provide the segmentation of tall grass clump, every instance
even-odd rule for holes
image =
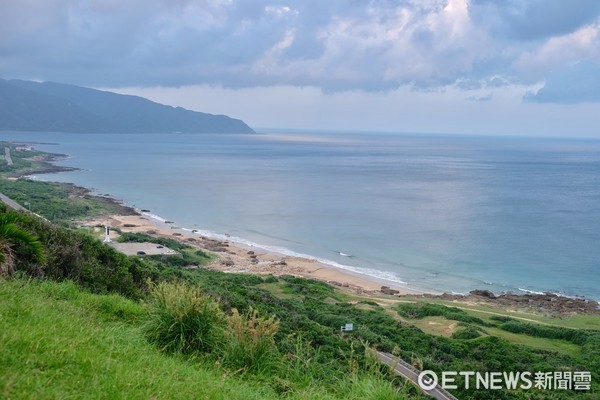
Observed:
[[[143,327],[147,339],[164,351],[171,352],[189,354],[210,353],[221,348],[224,342],[227,322],[225,314],[221,310],[218,303],[207,295],[201,293],[198,288],[194,288],[187,284],[181,282],[173,283],[162,282],[151,286],[151,294],[148,306],[148,318]]]
[[[295,386],[300,389],[304,389],[313,386],[318,380],[322,380],[326,377],[331,377],[334,367],[315,361],[320,356],[319,349],[315,349],[309,341],[305,340],[299,335],[292,334],[285,337],[286,347],[291,350],[285,355],[284,374],[287,380],[295,383]],[[331,367],[331,369],[326,368]]]
[[[231,315],[228,319],[228,325],[226,345],[223,355],[223,364],[228,367],[236,369],[243,369],[246,371],[256,373],[271,372],[275,370],[279,367],[280,355],[274,339],[274,335],[278,330],[279,326],[279,322],[274,316],[267,318],[259,317],[257,310],[251,308],[244,313],[240,313],[234,308]]]

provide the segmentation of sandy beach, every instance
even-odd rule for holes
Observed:
[[[422,294],[423,291],[356,273],[322,263],[315,259],[290,256],[266,250],[259,247],[237,243],[227,240],[213,239],[153,218],[145,213],[141,215],[116,215],[82,222],[81,226],[96,227],[100,225],[108,225],[123,232],[137,232],[174,239],[199,249],[210,252],[218,256],[212,264],[201,267],[226,272],[233,272],[257,274],[290,275],[320,280],[341,288],[358,293],[367,294],[394,294],[398,295],[413,294]],[[100,228],[95,228],[98,235],[103,235],[104,230]],[[119,234],[113,232],[112,239],[116,238]]]

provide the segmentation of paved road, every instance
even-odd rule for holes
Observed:
[[[5,160],[8,166],[12,166],[13,164],[13,162],[11,156],[10,149],[9,147],[5,147]]]
[[[392,367],[396,374],[409,380],[426,393],[436,399],[441,400],[456,400],[458,399],[438,385],[434,388],[430,390],[423,390],[418,384],[418,378],[420,371],[411,365],[399,358],[394,356],[391,354],[377,351],[376,354],[380,361]]]
[[[0,193],[0,200],[11,208],[18,211],[25,211],[26,209],[8,197],[3,194]]]

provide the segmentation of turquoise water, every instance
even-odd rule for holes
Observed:
[[[182,226],[230,236],[246,241],[320,258],[363,272],[416,287],[465,293],[477,287],[497,291],[548,291],[600,299],[600,140],[540,139],[368,134],[334,134],[184,135],[5,133],[3,139],[58,143],[54,145],[37,145],[41,149],[71,155],[60,164],[83,168],[79,171],[43,176],[37,178],[73,182],[116,197],[140,209],[147,209]]]

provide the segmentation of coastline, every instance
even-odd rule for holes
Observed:
[[[158,216],[135,209],[124,202],[109,195],[94,194],[92,189],[66,182],[61,184],[65,185],[72,196],[83,197],[96,197],[117,207],[118,213],[98,218],[92,218],[78,222],[80,226],[92,227],[98,225],[107,225],[125,232],[141,232],[175,239],[202,250],[208,251],[218,256],[213,264],[201,267],[227,272],[258,274],[289,275],[308,278],[323,281],[337,287],[364,294],[420,295],[425,294],[435,295],[435,292],[412,287],[331,265],[310,256],[286,254],[254,244],[249,244],[232,240],[225,235],[203,235],[189,229],[175,227]],[[30,179],[36,174],[60,173],[79,170],[77,168],[60,166],[54,163],[69,156],[63,154],[45,152],[29,160],[38,164],[36,168],[19,172],[11,175],[11,179],[25,178]]]
[[[80,170],[78,168],[61,166],[54,163],[69,156],[65,154],[42,152],[44,154],[30,158],[28,160],[37,164],[37,166],[28,170],[20,171],[14,174],[9,174],[9,177],[14,179],[31,177],[36,174],[44,174],[68,172]]]
[[[506,311],[525,312],[561,318],[577,314],[600,315],[600,304],[592,299],[567,297],[548,292],[517,294],[510,292],[496,294],[487,290],[476,289],[466,294],[426,291],[387,281],[323,263],[316,259],[308,257],[292,256],[255,246],[236,242],[230,238],[214,238],[176,225],[152,214],[129,208],[132,213],[128,215],[114,215],[82,221],[80,225],[92,228],[101,225],[108,225],[123,232],[145,233],[153,236],[174,239],[198,249],[210,252],[218,256],[212,264],[194,268],[203,268],[230,273],[243,273],[275,276],[288,275],[322,281],[347,292],[377,298],[380,302],[385,297],[393,297],[401,301],[428,300],[441,300],[464,305],[482,305]],[[103,228],[97,233],[102,234]]]
[[[81,225],[91,227],[99,225],[108,225],[123,232],[133,232],[142,233],[174,239],[201,250],[213,253],[218,256],[214,263],[201,267],[226,272],[257,274],[288,275],[308,278],[323,281],[337,287],[360,293],[373,295],[378,294],[413,295],[429,294],[433,293],[402,285],[326,264],[314,258],[288,255],[264,248],[259,245],[250,245],[234,241],[230,238],[215,238],[187,229],[175,226],[145,212],[134,210],[137,215],[114,215],[82,221]]]
[[[223,235],[210,232],[198,232],[171,224],[145,210],[137,210],[123,202],[108,195],[100,195],[87,188],[70,183],[61,183],[69,188],[73,196],[99,198],[116,206],[118,210],[115,214],[79,222],[83,225],[91,226],[107,224],[120,229],[124,232],[143,232],[175,239],[218,255],[218,259],[213,264],[201,267],[222,271],[255,274],[290,275],[309,278],[326,282],[336,287],[361,294],[376,295],[414,296],[445,298],[455,301],[479,301],[489,304],[499,304],[498,297],[504,295],[493,296],[472,294],[476,292],[489,292],[485,290],[474,290],[467,294],[449,294],[441,290],[427,290],[357,272],[330,264],[323,260],[304,255],[287,254],[255,244],[248,244]],[[15,176],[22,177],[30,177],[34,174],[39,174],[74,171],[79,168],[65,167],[53,163],[67,156],[63,154],[45,153],[35,160],[39,167],[34,171],[25,171]],[[531,302],[531,298],[540,299],[558,304],[563,302],[553,302],[553,298],[562,297],[574,302],[587,304],[585,309],[589,310],[588,303],[599,304],[593,299],[567,297],[546,292],[540,293],[515,294],[501,292]],[[513,305],[527,307],[524,301],[513,300]]]

